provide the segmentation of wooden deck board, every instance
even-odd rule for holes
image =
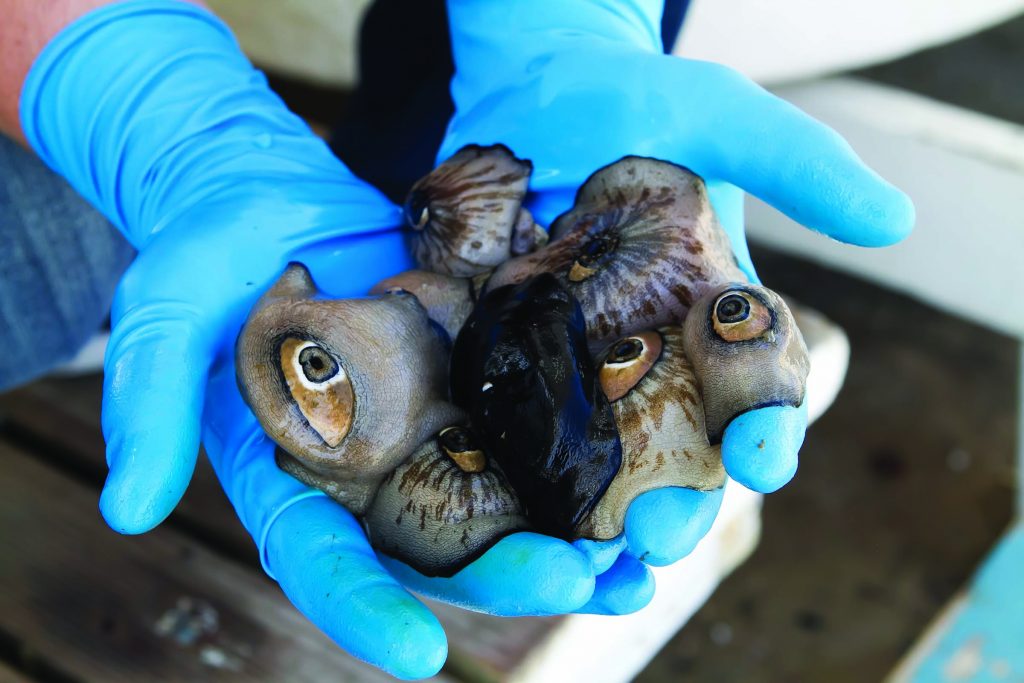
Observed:
[[[106,475],[105,448],[100,425],[101,395],[101,379],[98,375],[73,378],[43,380],[0,396],[0,414],[7,429],[27,438],[53,462],[76,473],[99,489]],[[219,552],[234,557],[255,567],[259,566],[258,556],[251,538],[239,522],[227,498],[223,495],[211,466],[205,457],[199,457],[193,480],[182,502],[175,511],[175,521],[190,531],[201,530],[201,536],[209,539]]]
[[[85,377],[43,380],[0,396],[0,415],[6,430],[44,452],[55,462],[97,487],[97,492],[91,492],[90,513],[95,509],[98,487],[106,472],[103,441],[100,429],[101,381],[97,375]],[[449,670],[465,680],[501,680],[522,661],[526,654],[556,628],[561,617],[504,619],[476,613],[432,601],[427,601],[442,623],[449,637]],[[187,493],[171,518],[171,524],[179,531],[198,538],[218,553],[238,561],[253,572],[261,572],[252,540],[238,521],[205,457],[201,457]],[[108,532],[115,543],[122,539]]]
[[[0,662],[0,683],[30,683],[30,679],[26,677],[17,671]]]
[[[725,574],[750,551],[757,539],[757,502],[737,500],[725,507],[713,530],[694,554],[674,567],[658,572],[659,592],[651,606],[630,618],[619,618],[572,615],[566,617],[503,619],[482,615],[431,602],[449,637],[449,658],[444,673],[454,678],[472,682],[569,680],[622,681],[634,674],[650,656],[681,624]],[[100,380],[95,378],[45,380],[0,397],[0,418],[5,432],[91,486],[92,506],[105,470],[102,439],[99,432]],[[166,526],[204,544],[222,557],[241,562],[240,566],[254,576],[260,571],[247,535],[240,527],[211,470],[203,458],[186,496]],[[739,536],[729,530],[746,529]],[[604,643],[595,649],[595,639]]]
[[[0,481],[0,538],[5,539],[0,559],[0,630],[82,681],[124,682],[163,681],[384,681],[392,679],[347,655],[297,613],[269,581],[209,551],[168,526],[138,537],[120,537],[108,531],[97,512],[94,492],[22,450],[0,440],[0,456],[4,463],[4,476]]]

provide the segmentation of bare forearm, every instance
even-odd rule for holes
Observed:
[[[25,143],[18,116],[19,98],[25,78],[35,59],[50,40],[66,26],[85,13],[104,5],[110,4],[116,0],[4,0],[4,19],[0,23],[0,132]],[[202,4],[201,0],[182,0],[196,4]]]

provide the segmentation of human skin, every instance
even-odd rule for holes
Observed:
[[[115,0],[50,0],[46,2],[35,0],[7,0],[3,11],[4,17],[0,25],[0,132],[27,146],[19,118],[19,101],[25,79],[35,59],[55,35],[72,22],[90,11],[111,3]],[[206,6],[200,0],[182,0],[195,5]]]

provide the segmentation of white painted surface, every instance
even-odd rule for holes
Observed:
[[[1024,0],[750,0],[693,0],[675,52],[683,56],[725,63],[763,83],[776,84],[841,71],[883,61],[975,32],[1024,11]],[[259,63],[292,76],[327,85],[351,88],[357,76],[356,52],[359,23],[371,0],[207,0],[208,4],[232,26],[246,52]]]
[[[811,370],[807,378],[806,397],[809,423],[813,423],[832,405],[842,387],[847,372],[851,352],[849,339],[843,331],[820,313],[791,300],[787,296],[787,301],[793,313],[796,322],[808,345],[811,361]]]
[[[803,0],[694,0],[674,52],[683,56],[724,63],[763,83],[776,84],[847,70],[892,59],[967,35],[1024,11],[1024,0]]]
[[[908,240],[891,248],[869,250],[844,245],[799,227],[783,215],[755,200],[749,202],[747,224],[750,238],[909,293],[939,307],[998,331],[1024,338],[1024,178],[1024,127],[939,103],[890,88],[844,78],[782,88],[775,92],[837,129],[870,165],[913,197],[918,212],[917,228]]]

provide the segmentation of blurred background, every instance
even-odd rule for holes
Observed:
[[[830,681],[1024,681],[1024,546],[1014,521],[1022,498],[1019,472],[1024,292],[1024,4],[1021,0],[861,0],[855,4],[812,0],[692,0],[674,53],[730,64],[837,129],[872,166],[912,196],[919,212],[917,232],[896,248],[869,252],[837,244],[792,225],[778,213],[752,200],[747,216],[755,263],[765,283],[800,302],[818,347],[821,416],[808,433],[796,479],[767,498],[730,491],[723,516],[692,558],[657,574],[660,594],[652,606],[629,618],[494,619],[440,607],[453,649],[440,681]],[[0,455],[13,464],[13,477],[0,484],[0,538],[12,540],[0,553],[0,681],[386,680],[385,676],[349,659],[297,615],[261,572],[254,551],[206,465],[169,523],[142,538],[118,537],[103,527],[94,507],[105,467],[99,423],[101,334],[64,372],[0,396]],[[357,109],[388,92],[367,91],[359,76],[369,48],[358,44],[361,22],[388,19],[410,51],[445,42],[443,16],[423,9],[432,3],[382,2],[367,16],[370,0],[206,0],[226,21],[284,99],[326,137],[339,119],[360,122],[332,135],[332,143],[356,171],[370,176],[388,154],[416,155],[430,163],[437,140],[396,138],[395,150],[360,150],[359,125],[403,129],[403,117],[361,122]],[[384,64],[398,90],[447,79],[444,61],[415,68]]]

